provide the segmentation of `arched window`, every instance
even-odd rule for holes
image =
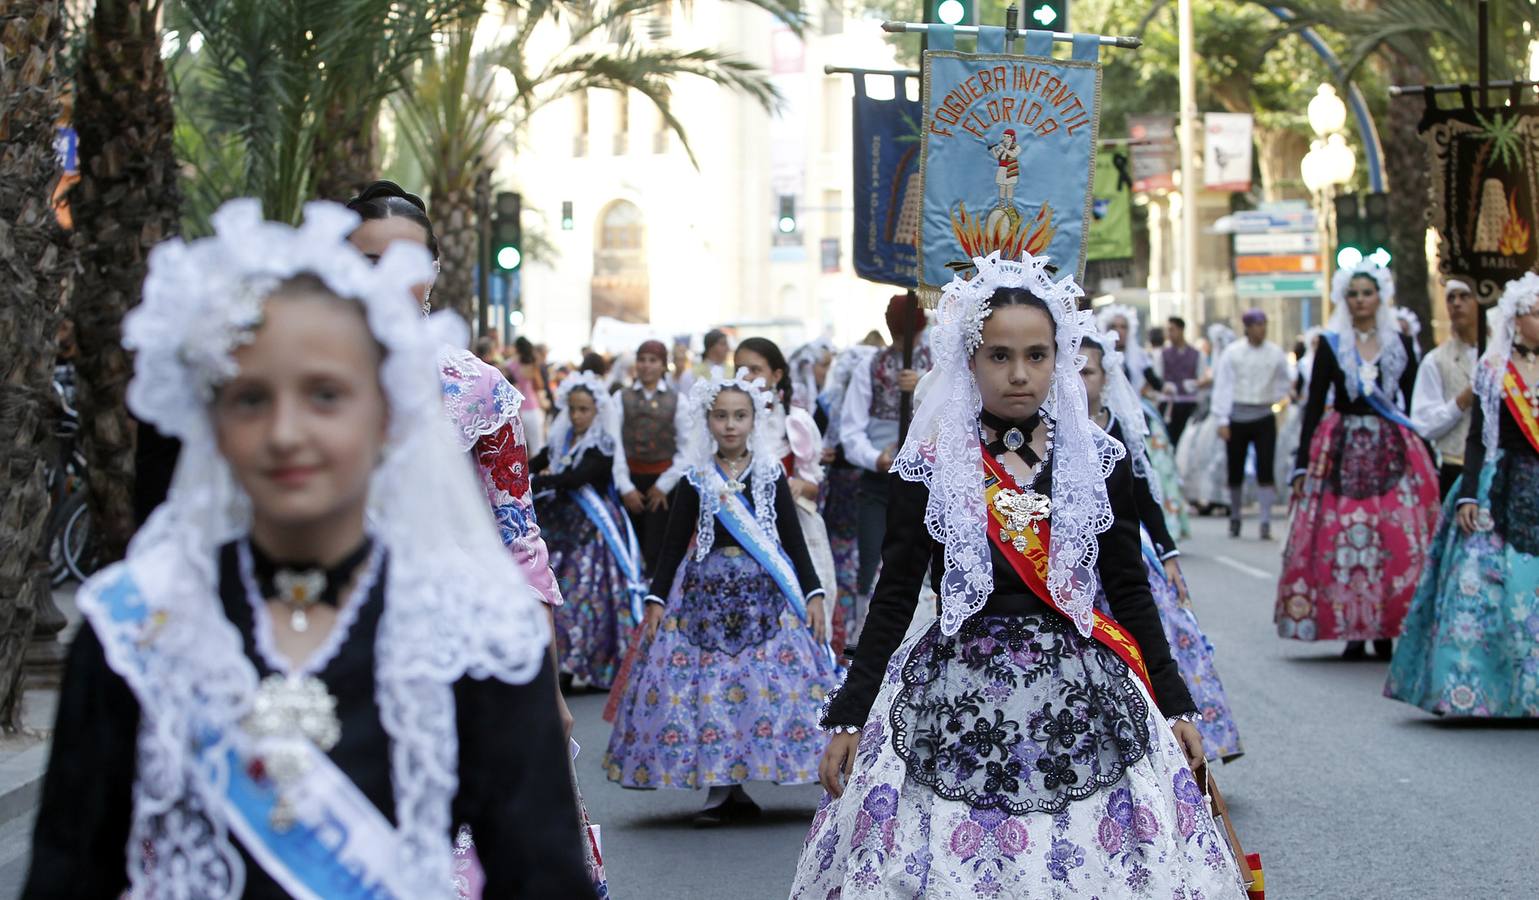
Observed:
[[[606,207],[599,218],[595,244],[593,277],[591,285],[591,307],[593,320],[605,315],[626,322],[645,322],[649,320],[649,279],[646,262],[644,217],[639,207],[627,200],[616,200]]]

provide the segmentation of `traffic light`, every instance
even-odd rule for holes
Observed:
[[[926,22],[950,25],[962,25],[977,24],[975,0],[927,0]]]
[[[562,230],[569,231],[574,230],[574,222],[573,201],[563,201],[562,205],[561,224]]]
[[[1339,196],[1334,199],[1337,239],[1337,264],[1339,268],[1353,268],[1367,258],[1377,265],[1387,267],[1392,259],[1387,247],[1389,242],[1389,212],[1386,192],[1375,192],[1359,197],[1353,194]]]
[[[495,210],[492,227],[492,256],[496,269],[505,273],[517,270],[522,263],[521,194],[514,192],[499,192],[495,199]]]
[[[1024,5],[1024,16],[1023,27],[1031,29],[1048,30],[1059,32],[1068,32],[1069,0],[1034,0]]]
[[[795,195],[779,195],[779,213],[777,223],[777,228],[780,233],[789,235],[794,233],[797,228],[797,224],[795,212]]]

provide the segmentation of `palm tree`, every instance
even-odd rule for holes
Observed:
[[[490,169],[497,141],[504,135],[518,136],[534,112],[558,100],[590,90],[635,91],[651,102],[694,162],[685,129],[672,111],[670,84],[679,77],[698,77],[746,94],[769,108],[779,99],[762,72],[747,63],[713,49],[675,49],[637,40],[630,26],[637,17],[656,8],[657,0],[539,0],[503,10],[496,39],[478,49],[475,23],[466,22],[449,31],[437,52],[423,62],[412,87],[397,96],[392,106],[403,146],[426,175],[441,249],[441,272],[436,293],[469,319],[477,241],[474,195],[477,176]],[[799,0],[746,0],[800,31],[803,21]],[[539,56],[529,49],[537,31],[543,48]],[[560,43],[561,50],[546,55],[544,48]]]
[[[81,353],[77,366],[82,449],[88,463],[92,533],[103,562],[121,558],[134,529],[133,502],[135,429],[126,407],[127,384],[132,374],[131,356],[121,345],[121,318],[138,303],[150,248],[178,232],[179,194],[173,142],[172,101],[160,53],[160,3],[141,0],[97,0],[77,63],[74,122],[80,137],[82,180],[71,195],[81,267],[71,303]]]
[[[189,212],[191,232],[202,232],[217,201],[241,194],[260,197],[269,218],[297,222],[303,203],[314,198],[345,199],[372,167],[375,118],[384,99],[402,87],[409,69],[433,47],[434,36],[480,10],[481,0],[175,0],[167,15],[178,46],[173,63],[179,124],[178,149],[193,170],[189,191],[195,205]]]
[[[57,324],[68,255],[49,200],[59,172],[52,144],[66,82],[58,61],[64,45],[64,9],[61,0],[11,0],[0,14],[0,454],[0,470],[6,473],[5,491],[0,496],[0,725],[9,731],[17,725],[23,657],[32,636],[38,608],[47,599],[48,583],[39,550],[49,502],[45,481],[45,458],[54,419],[51,382]]]

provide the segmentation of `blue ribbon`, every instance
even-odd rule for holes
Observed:
[[[644,599],[647,593],[640,568],[640,554],[639,543],[628,516],[621,516],[618,525],[596,490],[591,485],[584,485],[573,493],[577,503],[587,517],[599,531],[608,549],[619,564],[627,580],[626,590],[634,625],[642,622]]]
[[[1386,399],[1381,385],[1375,383],[1372,390],[1360,387],[1362,397],[1377,414],[1390,421],[1414,431],[1414,426],[1408,417]],[[1344,367],[1348,363],[1342,356],[1339,346],[1340,336],[1333,332],[1325,331],[1324,336],[1339,364]],[[1352,355],[1357,362],[1361,363],[1361,357],[1354,344]]]

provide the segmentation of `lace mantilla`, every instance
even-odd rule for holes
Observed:
[[[1138,310],[1131,306],[1120,304],[1111,304],[1102,307],[1097,311],[1097,332],[1107,332],[1112,330],[1112,324],[1116,318],[1124,318],[1128,327],[1127,345],[1122,348],[1125,364],[1136,395],[1143,387],[1145,371],[1150,368],[1148,358],[1141,341],[1140,317]]]
[[[1475,372],[1474,387],[1481,404],[1483,416],[1482,438],[1488,457],[1497,451],[1504,378],[1516,332],[1515,316],[1532,311],[1539,303],[1539,275],[1529,271],[1519,279],[1508,282],[1498,303],[1487,313],[1488,329],[1488,346]]]
[[[719,471],[715,460],[716,442],[707,425],[707,417],[719,394],[729,388],[747,393],[754,411],[754,422],[748,445],[751,461],[742,478],[748,481],[756,520],[771,539],[778,537],[775,497],[776,483],[781,472],[781,463],[774,451],[777,441],[775,418],[771,414],[775,400],[761,379],[750,380],[746,369],[740,369],[730,378],[718,369],[712,377],[698,380],[690,389],[685,444],[692,452],[692,464],[686,476],[699,495],[700,505],[697,523],[696,560],[704,560],[714,545],[714,518],[725,496],[732,492]]]
[[[1147,481],[1156,503],[1163,503],[1158,477],[1153,477],[1152,466],[1148,456],[1146,436],[1149,430],[1143,407],[1126,375],[1123,354],[1117,349],[1118,337],[1117,332],[1105,332],[1095,335],[1088,335],[1087,339],[1102,348],[1102,366],[1105,376],[1101,401],[1114,420],[1120,423],[1122,439],[1134,474]]]
[[[1334,309],[1326,328],[1338,336],[1339,357],[1337,361],[1342,371],[1349,396],[1353,399],[1362,398],[1365,390],[1381,392],[1392,405],[1399,399],[1399,380],[1409,362],[1401,338],[1402,332],[1392,303],[1395,293],[1393,277],[1389,271],[1366,261],[1351,269],[1338,269],[1332,280],[1332,298]],[[1346,298],[1346,292],[1352,280],[1361,276],[1371,277],[1379,287],[1380,304],[1377,310],[1374,329],[1377,334],[1380,351],[1379,357],[1371,363],[1361,359],[1356,349],[1356,336]]]
[[[464,346],[467,330],[451,313],[421,318],[409,289],[432,276],[426,249],[397,242],[373,266],[345,241],[360,219],[334,203],[309,203],[300,228],[263,221],[256,199],[226,203],[212,218],[216,236],[191,242],[171,240],[152,251],[142,302],[124,319],[125,344],[137,352],[128,401],[136,415],[184,441],[169,497],[134,538],[125,559],[82,586],[79,605],[101,638],[110,664],[129,683],[141,705],[129,870],[133,895],[148,900],[164,897],[235,898],[244,892],[245,870],[229,839],[218,800],[228,778],[227,753],[195,754],[193,740],[215,730],[233,743],[257,689],[255,672],[218,597],[217,548],[250,532],[250,503],[217,450],[206,398],[237,370],[231,352],[260,326],[265,291],[296,274],[313,274],[338,296],[359,300],[371,333],[385,349],[379,377],[390,409],[390,430],[370,487],[369,524],[389,561],[383,614],[375,645],[378,709],[391,746],[401,876],[416,898],[444,897],[450,890],[450,804],[458,783],[458,744],[451,685],[465,675],[523,683],[538,673],[551,634],[539,602],[501,543],[485,499],[464,461],[464,449],[445,416],[439,366],[443,345]],[[149,612],[141,629],[114,619],[107,609],[126,595]]]
[[[1208,326],[1207,333],[1210,345],[1210,351],[1209,358],[1215,366],[1221,354],[1237,337],[1236,333],[1229,325],[1222,323],[1214,323]]]
[[[997,253],[973,261],[977,272],[970,281],[958,276],[941,293],[932,345],[935,363],[927,391],[913,418],[908,437],[893,466],[899,476],[929,487],[925,524],[932,537],[944,546],[945,569],[941,585],[941,629],[948,635],[956,634],[964,621],[982,607],[995,588],[986,527],[982,459],[977,425],[983,402],[968,362],[979,343],[989,300],[998,288],[1023,287],[1047,302],[1056,325],[1057,352],[1052,386],[1041,412],[1055,424],[1048,585],[1053,597],[1083,635],[1090,633],[1094,600],[1100,586],[1096,568],[1099,549],[1096,537],[1114,521],[1104,481],[1126,450],[1090,421],[1080,371],[1085,358],[1079,353],[1082,339],[1093,330],[1093,315],[1077,308],[1082,292],[1069,276],[1053,283],[1044,271],[1049,259],[1027,255],[1020,261],[1001,260]]]
[[[603,454],[613,456],[619,443],[615,430],[614,399],[602,380],[592,372],[579,372],[567,376],[557,390],[556,403],[559,412],[551,427],[548,442],[552,450],[550,467],[553,472],[564,471],[579,460],[588,449],[596,448]],[[595,419],[571,447],[566,446],[572,429],[569,407],[569,399],[573,389],[583,388],[593,399],[596,411]]]

